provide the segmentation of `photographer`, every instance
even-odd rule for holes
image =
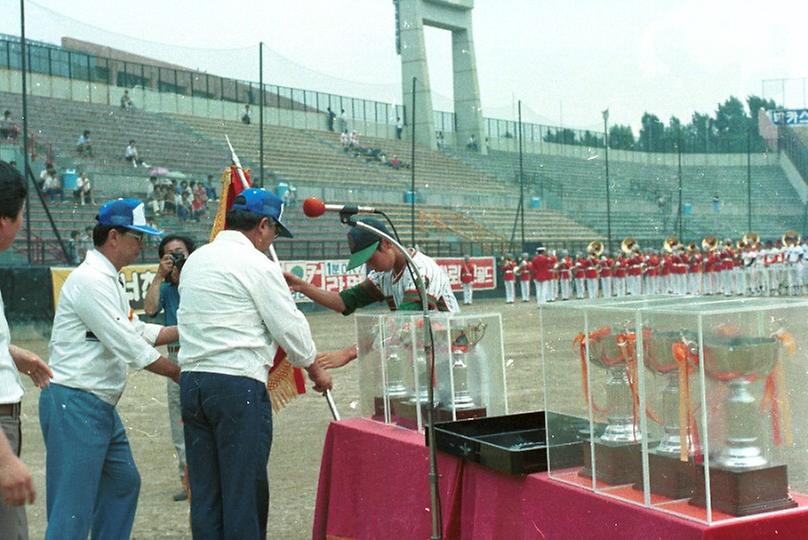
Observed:
[[[177,235],[168,235],[163,238],[158,247],[160,262],[156,275],[148,289],[144,301],[145,314],[152,317],[164,311],[165,325],[177,325],[177,311],[180,300],[178,287],[181,269],[186,259],[194,249],[194,243],[190,238]],[[182,482],[186,466],[184,436],[181,415],[179,385],[170,380],[167,384],[167,394],[172,440],[177,456],[180,478]],[[176,364],[179,350],[179,342],[167,345],[169,359]],[[174,495],[174,501],[186,500],[187,496],[183,490]]]

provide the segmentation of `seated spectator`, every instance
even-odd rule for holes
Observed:
[[[350,137],[350,141],[349,143],[352,148],[360,148],[358,133],[354,130],[353,132],[352,130]]]
[[[176,211],[177,217],[180,222],[188,221],[191,217],[192,205],[190,196],[188,192],[183,191],[180,198],[180,202],[176,206]]]
[[[44,192],[45,188],[45,183],[48,176],[54,176],[57,174],[52,162],[47,161],[45,165],[45,168],[40,172],[38,185],[40,190]]]
[[[174,214],[177,212],[176,199],[176,189],[171,185],[167,186],[163,186],[162,193],[162,197],[163,203],[162,207],[165,214]]]
[[[207,215],[207,195],[204,186],[200,183],[193,188],[192,211],[192,217],[196,222]]]
[[[59,195],[61,203],[64,203],[64,193],[61,182],[59,179],[55,169],[51,169],[52,174],[48,174],[45,178],[44,185],[44,193],[49,197],[51,205],[55,200],[55,195]]]
[[[81,263],[81,258],[79,254],[80,232],[74,229],[70,234],[70,238],[67,242],[67,249],[68,263],[72,265],[76,266]]]
[[[74,199],[80,202],[81,206],[88,204],[96,205],[92,189],[92,185],[87,172],[82,172],[76,182],[76,187],[74,191]]]
[[[93,157],[93,153],[92,144],[90,136],[91,132],[88,130],[84,130],[82,134],[78,139],[76,148],[79,156],[84,156]]]
[[[251,123],[251,113],[250,106],[248,103],[245,107],[244,112],[241,118],[242,123],[246,125],[250,125]]]
[[[145,168],[150,166],[142,160],[139,156],[135,140],[130,140],[125,150],[125,160],[129,161],[135,168],[142,164]]]
[[[348,148],[350,144],[350,138],[347,131],[343,131],[340,135],[340,142],[343,148],[343,150],[347,152]]]
[[[6,109],[3,114],[2,120],[0,120],[0,139],[10,140],[13,141],[17,139],[19,128],[12,118],[11,111]]]
[[[287,206],[292,207],[296,206],[297,202],[297,196],[296,187],[290,184],[289,187],[287,202]]]
[[[120,104],[121,109],[129,110],[134,108],[134,104],[129,95],[128,90],[125,90],[123,96],[121,97]]]
[[[159,186],[157,188],[147,195],[146,206],[155,216],[159,216],[163,213],[165,201],[163,188]]]
[[[218,201],[218,197],[215,186],[213,184],[213,175],[207,175],[207,182],[205,186],[206,194],[208,199],[214,201]]]
[[[444,135],[442,131],[438,131],[436,138],[436,143],[438,148],[441,149],[444,147],[445,143]]]
[[[474,134],[471,134],[466,145],[466,148],[470,150],[477,151],[479,148],[476,140]]]
[[[395,154],[394,154],[390,160],[389,161],[389,166],[397,170],[399,169],[401,165],[399,160]]]

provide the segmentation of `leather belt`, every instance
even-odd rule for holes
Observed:
[[[21,403],[19,402],[11,404],[0,404],[0,416],[9,416],[15,418],[20,417]]]

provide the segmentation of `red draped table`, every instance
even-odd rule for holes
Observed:
[[[549,479],[545,472],[520,477],[505,475],[439,452],[440,495],[442,503],[444,537],[448,539],[594,539],[639,538],[735,540],[752,539],[808,539],[808,507],[802,506],[793,510],[755,516],[709,526],[623,502],[580,488]],[[431,534],[430,499],[428,481],[428,453],[422,434],[365,419],[352,419],[330,424],[324,446],[312,535],[314,539],[427,539]]]

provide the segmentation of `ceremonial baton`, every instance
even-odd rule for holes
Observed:
[[[227,134],[224,135],[231,154],[231,160],[235,166],[242,184],[243,189],[247,189],[251,186],[248,183],[244,174],[242,166],[238,157]],[[333,418],[336,422],[341,419],[332,396],[330,390],[326,390],[324,393],[327,403]],[[269,245],[269,252],[272,259],[276,264],[280,264],[279,260],[273,245]]]

